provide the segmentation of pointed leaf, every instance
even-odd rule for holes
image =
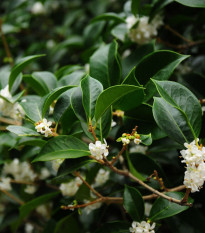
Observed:
[[[7,127],[7,130],[13,133],[18,135],[19,136],[40,136],[40,134],[36,132],[36,131],[26,127],[22,126],[15,126],[11,125]]]

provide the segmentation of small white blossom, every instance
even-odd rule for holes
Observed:
[[[129,229],[131,233],[155,233],[154,229],[156,224],[154,222],[152,225],[149,223],[145,221],[139,222],[135,222],[135,220],[132,224],[132,228],[131,226],[130,229]]]
[[[134,141],[135,144],[139,145],[141,142],[141,140],[137,138],[135,138]]]
[[[27,185],[25,189],[24,188],[24,192],[28,193],[29,194],[33,194],[37,191],[37,187],[33,185]]]
[[[151,204],[147,202],[145,202],[144,208],[145,206],[145,210],[144,213],[145,211],[145,216],[147,216],[147,218],[150,214],[151,208],[152,208],[152,204]]]
[[[146,43],[150,41],[152,38],[152,37],[157,35],[157,30],[163,23],[162,19],[159,15],[157,16],[149,23],[149,18],[146,16],[144,16],[140,18],[135,18],[135,16],[131,15],[133,16],[128,16],[126,20],[127,24],[127,28],[129,29],[129,33],[128,35],[132,41],[137,43],[140,44]],[[134,25],[137,24],[136,26]]]
[[[52,122],[50,121],[46,121],[48,120],[44,118],[41,122],[36,123],[36,127],[35,128],[37,131],[38,132],[45,135],[45,137],[51,136],[53,135],[52,131],[50,127],[52,124]]]
[[[50,219],[50,215],[52,206],[52,203],[49,203],[41,205],[36,208],[36,212],[40,214],[40,215],[46,219]]]
[[[39,178],[43,180],[47,178],[51,175],[50,171],[46,168],[44,168],[46,167],[42,168],[40,173]]]
[[[130,140],[126,138],[122,138],[122,142],[124,145],[128,145],[130,142]]]
[[[28,223],[26,223],[25,226],[25,233],[32,233],[34,229],[34,226],[32,224]]]
[[[55,170],[57,172],[60,166],[64,161],[64,159],[58,159],[51,161],[53,170]]]
[[[89,74],[90,70],[90,66],[89,63],[86,63],[84,67],[85,71],[85,72]]]
[[[6,190],[10,191],[8,190],[12,190],[12,188],[10,184],[11,179],[9,178],[3,178],[5,177],[1,178],[0,185],[0,189]]]
[[[112,120],[111,127],[115,127],[117,124],[114,120]]]
[[[46,42],[46,46],[48,49],[52,49],[56,44],[54,40],[51,39]]]
[[[78,190],[80,186],[82,183],[81,179],[78,177],[77,177],[71,181],[67,183],[62,183],[59,188],[61,191],[63,196],[74,196]]]
[[[46,13],[46,10],[44,6],[41,2],[38,2],[34,3],[34,4],[31,9],[32,14],[37,15],[42,15]]]
[[[95,178],[95,183],[91,186],[95,187],[97,187],[101,186],[107,182],[109,178],[110,172],[106,170],[101,168],[100,170],[99,168],[99,170],[96,177]]]
[[[204,114],[205,110],[205,106],[202,106],[202,116]]]
[[[146,153],[148,149],[148,148],[149,147],[140,145],[136,145],[130,148],[130,153],[137,153],[146,154]]]
[[[97,160],[99,160],[103,159],[103,155],[106,156],[107,156],[109,152],[108,153],[107,144],[102,144],[101,141],[96,141],[95,144],[91,143],[89,145],[89,149],[91,153],[92,156],[96,157]]]
[[[94,210],[100,208],[102,204],[101,202],[98,202],[91,205],[87,206],[82,210],[87,214],[89,214]],[[84,200],[84,203],[88,203],[91,201],[87,200]]]

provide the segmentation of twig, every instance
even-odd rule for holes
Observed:
[[[192,191],[190,190],[192,189],[188,188],[187,187],[186,192],[183,199],[181,201],[182,204],[186,204],[188,200],[190,192]]]
[[[21,125],[21,122],[14,120],[2,117],[0,117],[0,122],[11,125]]]
[[[89,122],[89,132],[91,132],[93,136],[95,141],[98,141],[98,137],[97,139],[95,132],[95,129],[92,125],[92,123],[90,119]]]
[[[88,182],[83,179],[79,172],[74,172],[74,175],[80,178],[83,183],[98,197],[101,198],[104,197],[92,187],[90,186],[92,185],[88,184]]]
[[[116,157],[113,157],[113,159],[110,163],[113,165],[119,158],[127,148],[126,144],[125,146],[124,144],[121,150]]]
[[[7,42],[4,34],[2,30],[2,19],[0,19],[0,33],[2,40],[4,48],[8,58],[10,58],[8,60],[12,67],[14,65],[12,56]]]
[[[182,39],[183,40],[189,43],[192,42],[192,41],[188,39],[183,36],[178,32],[174,29],[169,26],[170,25],[165,25],[165,29],[169,30],[171,32],[175,35]]]
[[[13,195],[7,191],[3,189],[0,189],[1,193],[2,192],[16,202],[21,205],[25,204],[24,203],[24,202],[20,200]]]
[[[167,188],[166,188],[162,179],[162,178],[159,177],[157,170],[154,170],[154,174],[156,179],[159,183],[161,187],[161,189],[167,191]]]

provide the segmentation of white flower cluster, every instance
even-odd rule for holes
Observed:
[[[137,153],[146,154],[146,153],[148,149],[148,147],[147,146],[137,145],[130,148],[130,153]]]
[[[78,190],[80,186],[82,183],[81,179],[78,177],[77,177],[71,181],[67,183],[62,183],[59,188],[61,191],[63,196],[74,196]]]
[[[95,203],[91,205],[86,206],[83,210],[86,214],[90,214],[93,210],[100,208],[102,204],[101,202],[96,202],[98,203]],[[84,200],[84,203],[88,203],[91,201],[87,200]]]
[[[94,187],[99,187],[106,183],[108,181],[110,174],[111,173],[107,170],[101,168],[101,170],[100,168],[95,178],[95,181],[93,185],[91,186]]]
[[[38,122],[35,124],[36,126],[35,128],[37,131],[38,132],[44,135],[46,136],[44,137],[48,137],[53,135],[53,133],[50,127],[52,124],[52,122],[50,121],[46,121],[48,120],[44,118],[43,120]]]
[[[197,144],[195,140],[189,144],[184,142],[184,146],[188,149],[180,151],[181,154],[183,158],[182,163],[186,163],[186,168],[184,180],[184,184],[186,187],[191,189],[191,192],[195,192],[200,190],[199,189],[203,186],[205,179],[205,147],[199,146],[198,143],[199,139],[197,139]]]
[[[0,97],[0,114],[6,117],[9,117],[15,120],[22,120],[22,118],[24,115],[23,109],[22,108],[17,102],[13,104],[7,101]],[[0,90],[0,96],[1,96],[7,99],[11,99],[12,97],[9,91],[9,86],[7,85],[4,89]]]
[[[11,178],[5,176],[9,175],[12,175],[14,179],[14,180],[21,181],[30,182],[34,182],[38,175],[32,170],[30,165],[28,162],[24,161],[25,162],[20,162],[19,159],[15,158],[12,162],[8,163],[5,163],[2,172],[2,176],[0,184],[0,188],[7,190],[11,190],[11,186],[10,184]],[[41,179],[46,179],[49,175],[50,177],[50,173],[47,168],[42,168],[39,177]],[[37,187],[33,185],[27,185],[25,189],[23,190],[27,193],[32,194],[37,190]]]
[[[40,205],[35,209],[38,214],[39,214],[46,219],[50,219],[51,211],[52,207],[52,203],[45,203],[47,204]]]
[[[122,141],[120,142],[122,142],[124,146],[130,144],[131,140],[133,140],[135,144],[139,145],[141,142],[139,133],[138,135],[136,131],[133,135],[125,133],[122,134],[122,137],[118,138],[117,141],[118,142]]]
[[[154,229],[156,224],[154,222],[152,225],[149,223],[145,221],[139,222],[135,222],[135,220],[132,224],[132,227],[129,229],[131,233],[155,233]]]
[[[107,148],[107,144],[102,144],[101,141],[96,141],[95,144],[91,143],[89,145],[89,149],[91,153],[91,155],[95,157],[98,160],[102,160],[103,158],[103,154],[106,157],[109,153]]]
[[[130,37],[131,41],[141,44],[149,42],[152,38],[152,37],[157,35],[157,30],[163,23],[162,19],[158,14],[149,24],[149,18],[146,16],[140,17],[142,18],[137,18],[133,15],[129,16],[128,16],[126,20],[127,24],[127,28],[129,29],[129,33],[128,36]]]
[[[60,166],[63,162],[65,159],[54,159],[56,160],[52,160],[51,162],[53,170],[57,172]]]
[[[35,15],[44,15],[46,13],[46,9],[42,3],[40,2],[35,2],[31,9],[31,13]]]

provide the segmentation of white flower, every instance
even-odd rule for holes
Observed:
[[[50,219],[50,215],[52,206],[52,203],[49,203],[41,205],[36,208],[36,212],[40,214],[40,215],[46,219]]]
[[[63,163],[64,159],[58,159],[51,161],[52,165],[52,168],[57,172],[61,164]]]
[[[52,49],[56,44],[54,40],[51,39],[46,42],[46,46],[48,49]],[[51,107],[50,106],[50,108],[51,108]],[[54,109],[53,108],[53,110],[54,110]],[[50,112],[49,113],[50,115]]]
[[[15,180],[24,181],[34,181],[37,176],[37,174],[33,172],[29,163],[25,161],[26,162],[21,162],[17,159],[15,159],[10,163],[5,163],[4,167],[3,168],[3,174],[5,175],[9,174],[13,176]]]
[[[32,233],[34,229],[34,226],[32,224],[28,223],[26,223],[25,226],[25,233]]]
[[[91,205],[87,206],[82,210],[87,214],[89,214],[94,210],[100,208],[102,204],[101,202],[98,202]],[[87,200],[84,200],[84,203],[88,203],[91,201]]]
[[[132,228],[131,226],[130,229],[129,229],[131,233],[155,233],[154,229],[156,224],[154,223],[151,225],[150,223],[143,221],[139,223],[140,222],[135,222],[135,220],[132,224]]]
[[[127,17],[126,21],[127,23],[127,28],[129,29],[129,33],[128,35],[132,41],[137,43],[140,44],[146,43],[150,41],[152,38],[152,37],[157,35],[157,30],[163,23],[162,19],[159,15],[157,16],[149,23],[149,18],[146,16],[144,16],[140,18],[134,18],[136,17],[132,15],[132,16]],[[135,27],[134,25],[137,23],[137,24]]]
[[[50,127],[52,124],[52,122],[50,121],[46,121],[48,120],[44,118],[41,122],[36,123],[36,127],[35,128],[37,131],[38,132],[45,135],[45,137],[51,136],[53,135],[52,131]]]
[[[44,167],[45,168],[42,168],[40,173],[39,178],[43,180],[47,178],[51,175],[49,170],[48,169]]]
[[[137,138],[135,138],[134,141],[134,143],[138,145],[139,144],[141,143],[141,140]]]
[[[78,190],[80,186],[82,183],[81,179],[78,177],[77,177],[71,181],[67,183],[62,183],[59,188],[61,191],[63,196],[74,196]]]
[[[85,71],[85,72],[89,74],[90,70],[90,66],[87,62],[84,67]]]
[[[137,145],[130,148],[130,153],[137,153],[146,154],[146,153],[148,149],[148,147],[147,146]]]
[[[204,114],[205,110],[205,106],[202,106],[202,116]]]
[[[95,144],[91,143],[89,145],[89,149],[91,153],[92,156],[96,157],[97,160],[99,160],[103,159],[103,155],[106,156],[107,156],[109,152],[108,153],[107,144],[102,144],[101,141],[96,141]]]
[[[126,138],[122,138],[122,142],[125,146],[126,145],[130,143],[130,140]]]
[[[145,208],[145,216],[149,217],[148,216],[150,215],[151,207],[152,209],[152,204],[151,204],[147,202],[146,201],[144,206]]]
[[[12,188],[10,184],[11,179],[9,178],[3,178],[5,177],[1,178],[0,185],[0,189],[6,190],[10,191],[8,190],[12,190]]]
[[[24,192],[28,193],[29,194],[33,194],[37,191],[37,187],[33,185],[27,185],[25,189],[24,188]]]
[[[95,187],[97,187],[101,186],[107,182],[109,178],[110,172],[106,170],[101,168],[100,170],[99,168],[99,170],[96,177],[95,178],[95,183],[91,186]]]
[[[114,120],[112,120],[111,127],[115,127],[117,124]]]
[[[42,15],[46,13],[46,10],[44,6],[41,2],[37,2],[32,6],[31,10],[32,14],[37,15],[43,14]]]

